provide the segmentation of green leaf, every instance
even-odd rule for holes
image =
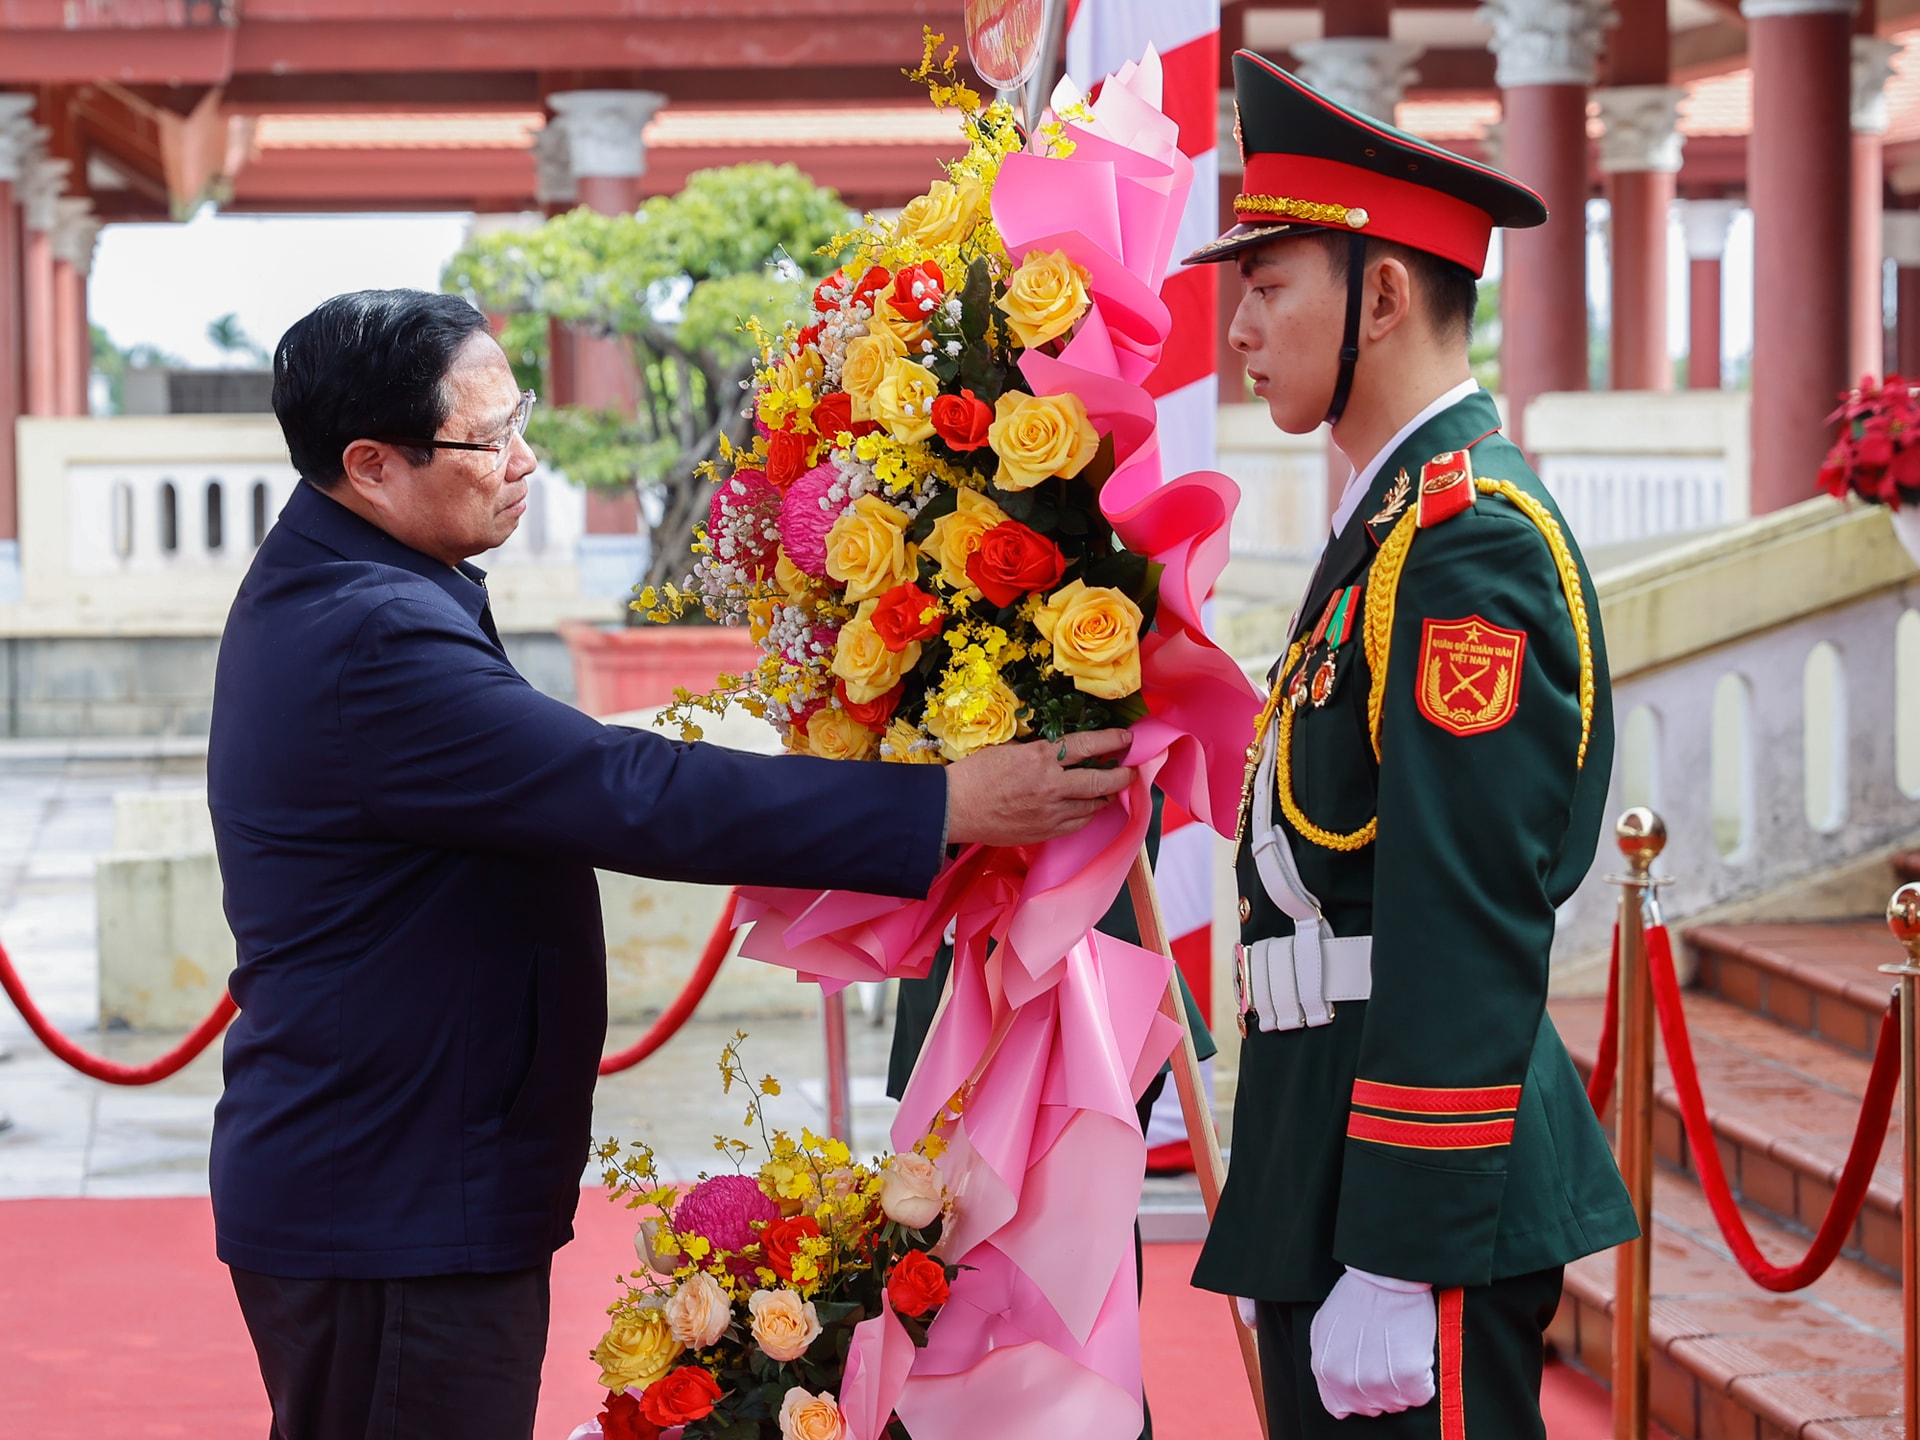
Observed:
[[[943,488],[915,517],[908,530],[908,536],[916,544],[922,544],[928,539],[937,520],[957,510],[959,498],[958,490]],[[923,583],[938,573],[939,566],[931,557],[923,554],[921,558],[921,576]]]

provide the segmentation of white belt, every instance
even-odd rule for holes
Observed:
[[[1269,725],[1257,771],[1249,837],[1258,874],[1271,899],[1295,924],[1295,934],[1235,947],[1240,966],[1241,1029],[1245,1034],[1249,1010],[1261,1031],[1278,1031],[1325,1025],[1333,1019],[1332,1001],[1368,999],[1371,992],[1371,936],[1336,937],[1322,914],[1320,904],[1299,875],[1288,838],[1272,817],[1278,725]]]
[[[1266,1032],[1287,1031],[1331,1022],[1334,1002],[1367,1000],[1371,993],[1371,937],[1312,937],[1303,944],[1299,935],[1258,940],[1235,948],[1241,972],[1244,1020]]]

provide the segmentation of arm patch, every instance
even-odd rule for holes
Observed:
[[[1430,722],[1462,739],[1504,727],[1517,711],[1526,641],[1526,632],[1494,626],[1475,616],[1447,622],[1429,618],[1424,621],[1416,684],[1417,708]]]

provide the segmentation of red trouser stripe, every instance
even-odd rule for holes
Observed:
[[[1396,1120],[1353,1111],[1350,1115],[1347,1136],[1351,1138],[1404,1147],[1437,1150],[1484,1148],[1510,1144],[1515,1123],[1511,1119],[1457,1124],[1433,1124]]]
[[[1450,1088],[1408,1087],[1356,1079],[1352,1099],[1357,1104],[1415,1114],[1463,1114],[1509,1111],[1517,1108],[1521,1093],[1521,1086]]]
[[[1438,1395],[1440,1407],[1442,1440],[1465,1440],[1466,1431],[1462,1382],[1463,1318],[1463,1291],[1457,1287],[1440,1291],[1438,1297]]]

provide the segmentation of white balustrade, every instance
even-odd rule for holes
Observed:
[[[1539,457],[1539,474],[1582,546],[1598,547],[1717,527],[1729,523],[1728,469],[1725,457],[1582,454],[1547,454]]]
[[[1231,553],[1237,558],[1256,560],[1311,560],[1324,540],[1328,524],[1327,437],[1324,428],[1304,436],[1289,435],[1274,429],[1266,405],[1223,405],[1218,412],[1218,468],[1237,482],[1242,495],[1230,529]]]
[[[161,573],[181,568],[245,569],[299,480],[290,463],[209,463],[196,466],[163,463],[73,464],[66,471],[68,564],[77,576],[122,572]]]

